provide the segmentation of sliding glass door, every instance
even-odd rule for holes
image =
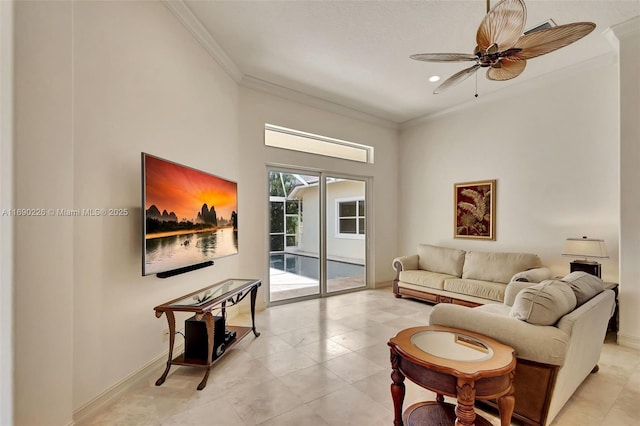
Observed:
[[[315,174],[275,168],[269,170],[269,239],[270,243],[269,262],[269,303],[303,298],[316,297],[331,293],[366,287],[366,181],[337,176],[328,176],[322,173]]]

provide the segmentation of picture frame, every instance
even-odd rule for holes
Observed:
[[[459,183],[454,183],[454,238],[470,239],[495,240],[496,204],[496,179],[488,180]]]

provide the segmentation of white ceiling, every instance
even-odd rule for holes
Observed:
[[[400,123],[474,100],[475,78],[471,77],[445,93],[435,95],[431,93],[439,83],[430,83],[427,77],[436,74],[445,78],[471,64],[467,63],[444,64],[420,62],[409,59],[409,55],[417,53],[473,53],[476,30],[486,12],[486,0],[460,1],[456,0],[426,1],[385,0],[381,1],[346,1],[184,0],[176,2],[164,0],[201,39],[207,39],[213,53],[238,82],[288,89],[396,123]],[[479,71],[477,81],[480,98],[498,90],[504,90],[545,74],[573,68],[578,64],[593,66],[595,58],[613,54],[613,48],[603,33],[606,29],[640,14],[640,0],[612,1],[557,1],[527,0],[527,30],[551,18],[559,25],[581,21],[595,22],[597,26],[593,33],[569,46],[529,61],[522,75],[505,83],[486,80],[483,69]]]

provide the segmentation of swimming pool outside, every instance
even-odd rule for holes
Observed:
[[[313,256],[296,253],[275,253],[270,255],[270,301],[278,301],[301,296],[319,294],[319,259]],[[333,292],[345,289],[351,289],[365,286],[365,265],[350,262],[331,259],[327,261],[327,292]]]

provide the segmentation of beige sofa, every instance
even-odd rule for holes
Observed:
[[[451,303],[469,306],[477,306],[489,303],[503,303],[506,286],[510,281],[519,279],[534,282],[539,282],[552,277],[552,272],[541,264],[541,260],[537,255],[528,253],[508,253],[468,251],[419,243],[416,254],[399,257],[393,260],[392,266],[396,271],[396,276],[393,282],[393,291],[397,297],[410,297],[433,303]]]
[[[611,290],[605,290],[601,280],[584,272],[574,272],[560,280],[548,280],[538,283],[511,282],[507,287],[504,304],[490,304],[474,308],[443,304],[433,307],[428,318],[428,324],[447,326],[479,333],[495,339],[514,348],[517,354],[517,364],[514,384],[515,390],[515,405],[514,418],[531,425],[545,426],[551,422],[589,373],[597,371],[597,365],[610,318],[615,309],[615,293]],[[488,401],[488,405],[496,406],[494,402]]]

